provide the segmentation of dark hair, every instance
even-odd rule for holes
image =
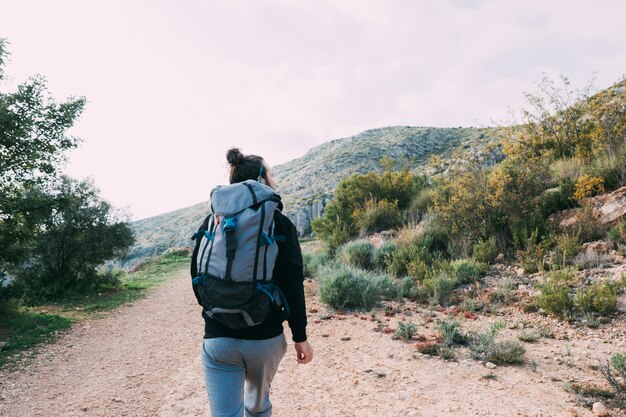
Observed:
[[[230,166],[230,171],[229,180],[231,184],[245,181],[251,179],[255,180],[259,177],[264,160],[262,157],[255,155],[245,155],[237,148],[230,148],[226,154],[226,158]],[[267,181],[265,170],[263,170],[263,178]]]

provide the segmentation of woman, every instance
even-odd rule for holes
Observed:
[[[270,384],[286,351],[287,344],[283,332],[284,315],[280,310],[270,312],[262,323],[251,327],[233,329],[203,314],[205,322],[205,331],[201,355],[203,363],[206,387],[213,417],[229,417],[250,416],[271,416],[272,407],[269,397]],[[295,225],[277,209],[274,214],[274,236],[285,236],[285,240],[277,240],[278,252],[273,271],[273,281],[282,290],[290,311],[288,322],[292,332],[298,364],[306,364],[312,360],[313,352],[306,335],[306,312],[303,285],[304,278],[301,253]],[[254,155],[243,155],[238,148],[231,148],[226,155],[230,168],[230,184],[237,183],[252,179],[260,181],[271,188],[276,188],[270,169],[261,157]],[[193,278],[197,274],[198,244],[193,254],[191,272]],[[197,301],[202,305],[198,291],[194,285]]]

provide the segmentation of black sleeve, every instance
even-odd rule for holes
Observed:
[[[195,245],[194,250],[192,255],[190,269],[191,279],[195,278],[197,274],[197,258],[200,245],[202,238],[199,236],[197,236]],[[200,226],[199,230],[207,230],[208,226],[208,222],[210,217],[210,214],[204,221],[202,225]],[[193,290],[197,300],[198,304],[202,305],[200,297],[196,287],[192,285]]]
[[[292,222],[288,218],[278,211],[276,211],[275,220],[275,234],[278,236],[285,236],[285,242],[278,241],[279,247],[279,251],[273,273],[276,284],[280,287],[284,294],[290,309],[290,313],[288,318],[288,322],[292,332],[294,342],[302,342],[307,340],[306,330],[307,322],[305,301],[303,284],[304,278],[302,257],[296,229]]]

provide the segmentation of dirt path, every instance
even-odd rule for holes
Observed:
[[[585,370],[594,359],[624,346],[624,328],[613,330],[607,327],[602,343],[595,343],[600,329],[584,340],[568,343],[566,347],[562,341],[544,339],[529,349],[528,355],[537,365],[536,371],[528,367],[500,367],[489,371],[481,363],[461,357],[457,363],[418,355],[411,345],[392,339],[389,334],[373,332],[375,325],[363,315],[348,315],[321,320],[321,307],[312,295],[309,299],[309,308],[320,311],[310,316],[310,339],[317,353],[313,364],[298,367],[291,345],[272,387],[275,417],[315,416],[591,416],[589,411],[576,405],[573,396],[562,389],[564,382],[594,379]],[[16,372],[0,373],[0,416],[22,417],[35,416],[208,416],[198,351],[202,334],[201,319],[185,273],[181,272],[176,279],[152,291],[148,297],[122,308],[105,318],[85,321],[74,328],[53,345],[43,346],[33,363]],[[481,379],[490,372],[498,379]],[[566,367],[559,358],[572,362]],[[308,293],[314,291],[309,283]]]

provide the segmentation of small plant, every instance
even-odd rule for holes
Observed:
[[[615,313],[617,309],[617,299],[619,288],[617,284],[607,281],[597,282],[586,288],[579,289],[574,297],[574,305],[579,312],[585,314],[596,313],[603,316],[609,315]]]
[[[552,271],[548,276],[544,283],[539,286],[540,294],[536,300],[537,304],[546,311],[563,318],[571,318],[572,312],[574,306],[573,301],[573,292],[570,287],[573,277],[572,271],[567,270]]]
[[[454,261],[450,263],[450,267],[452,271],[453,276],[459,284],[465,284],[472,283],[479,280],[485,271],[484,267],[475,261],[471,259],[460,259]]]
[[[573,259],[573,263],[577,268],[581,270],[593,268],[599,268],[604,266],[610,263],[611,259],[609,255],[599,253],[595,251],[588,251],[580,253]]]
[[[522,332],[517,336],[519,340],[520,340],[526,343],[533,343],[537,341],[540,337],[539,333],[535,331],[529,332],[523,331],[525,332]]]
[[[437,352],[438,356],[445,360],[452,360],[456,359],[456,354],[454,350],[454,349],[447,347],[440,347]]]
[[[467,298],[462,302],[461,307],[463,310],[474,313],[483,310],[485,306],[479,300],[472,298]]]
[[[609,230],[608,235],[609,239],[615,242],[622,243],[626,243],[626,221],[625,221],[613,227]]]
[[[510,278],[506,278],[499,282],[497,288],[495,292],[491,294],[491,302],[498,303],[506,305],[511,301],[513,291],[515,290],[516,286],[515,282]]]
[[[578,228],[576,232],[580,237],[582,243],[591,241],[602,238],[604,237],[605,231],[604,227],[599,222],[595,215],[591,206],[586,205],[577,211],[576,216],[576,223]]]
[[[495,342],[487,351],[485,355],[485,360],[498,364],[520,364],[524,362],[525,349],[519,342],[512,340],[506,340],[501,342]]]
[[[626,404],[626,353],[617,353],[612,356],[610,360],[602,370],[602,372],[615,394],[618,403],[621,407]],[[615,377],[620,377],[621,381]]]
[[[554,263],[561,269],[571,262],[572,258],[580,252],[581,249],[579,233],[571,235],[567,234],[558,235],[554,238],[556,242]]]
[[[504,322],[495,322],[490,327],[488,331],[484,333],[469,333],[467,337],[468,339],[470,352],[475,359],[490,361],[496,364],[516,364],[523,363],[525,351],[524,347],[516,341],[508,340],[497,342],[496,337],[498,333],[504,326]]]
[[[473,255],[475,259],[479,262],[483,263],[488,264],[494,261],[498,254],[497,243],[495,237],[491,237],[487,240],[482,240],[473,245]]]
[[[367,240],[357,240],[346,243],[340,249],[341,258],[346,265],[368,270],[372,269],[373,265],[372,259],[374,250],[373,244]]]
[[[525,242],[525,249],[519,250],[518,255],[519,260],[526,273],[533,273],[545,270],[545,248],[538,240],[538,230],[535,230]]]
[[[432,297],[430,301],[431,305],[437,305],[446,306],[450,300],[453,291],[457,285],[457,283],[455,279],[449,277],[444,274],[440,274],[440,275],[432,280]]]
[[[439,351],[440,350],[442,346],[441,345],[437,343],[427,342],[418,342],[415,346],[416,350],[421,353],[425,355],[437,356]]]
[[[411,340],[415,334],[417,330],[417,325],[412,322],[406,322],[400,321],[396,330],[396,337],[401,338],[407,341]]]
[[[460,333],[460,324],[455,318],[451,318],[447,320],[441,320],[438,324],[438,329],[443,341],[444,346],[448,347],[452,346],[456,344],[464,344],[466,340],[465,336]]]

